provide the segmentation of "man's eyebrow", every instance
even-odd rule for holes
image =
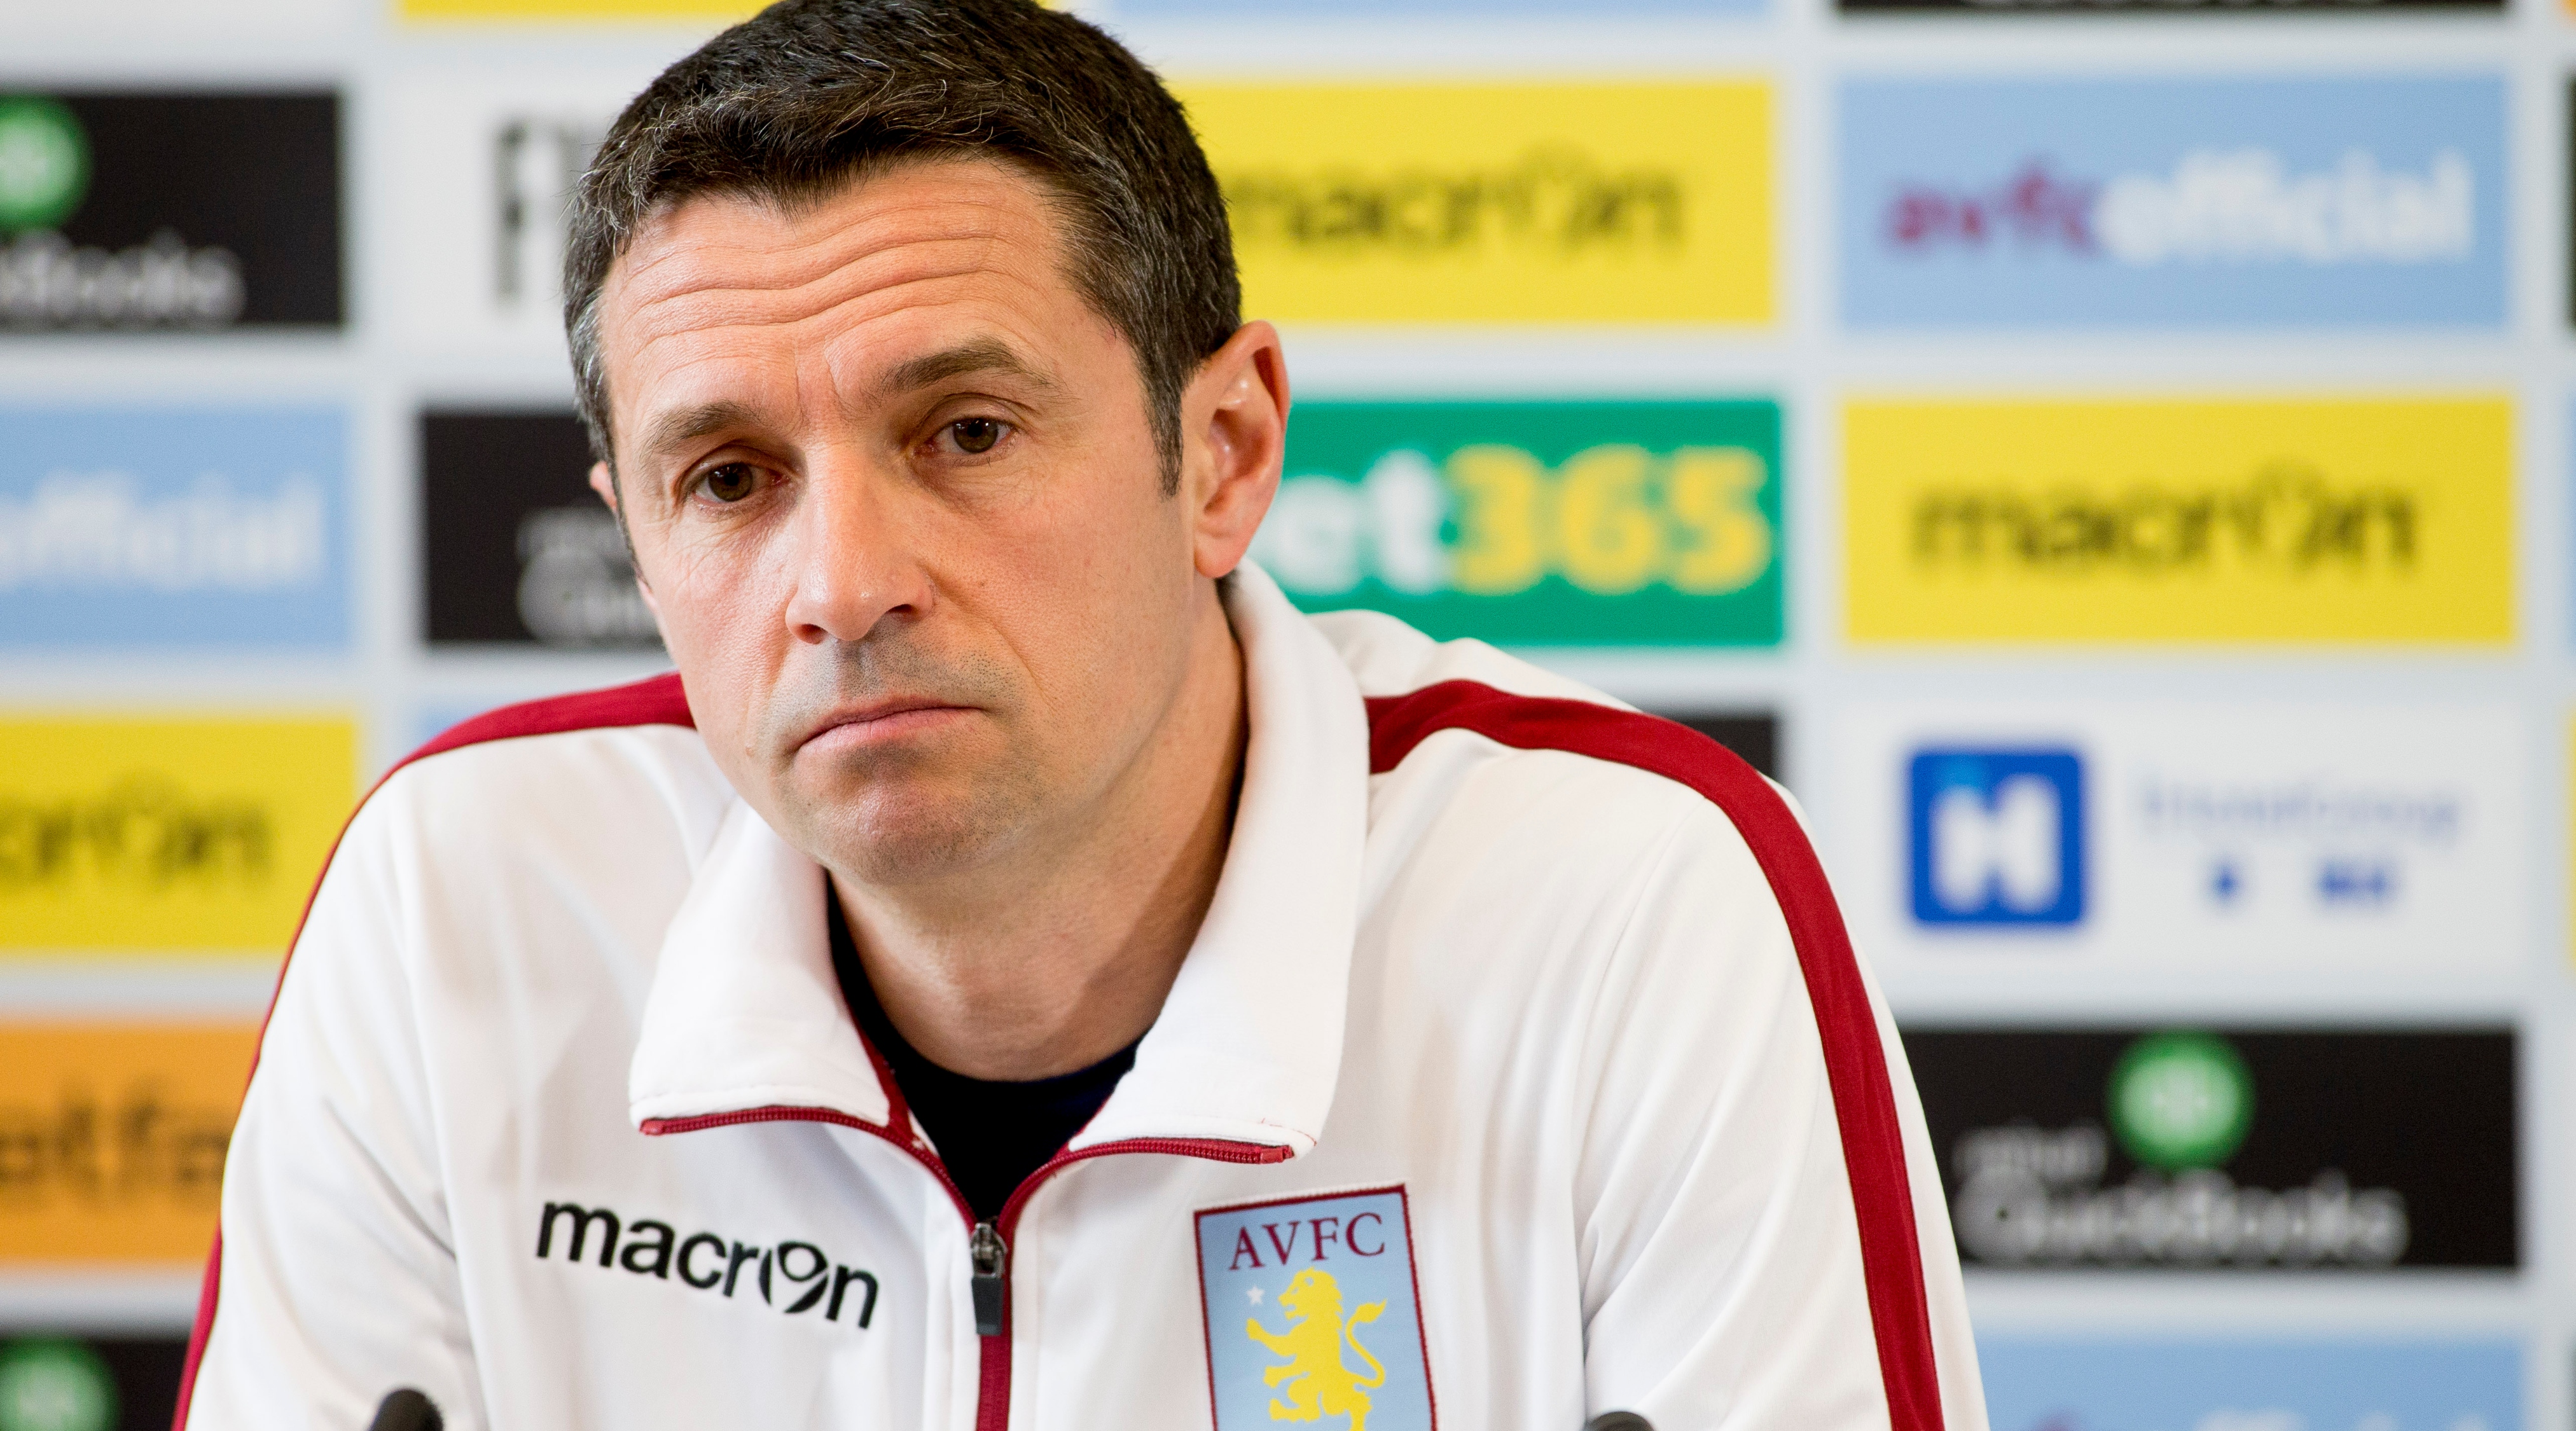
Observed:
[[[1016,377],[1042,389],[1053,390],[1055,382],[997,339],[981,338],[898,364],[888,372],[881,386],[889,393],[911,391],[969,373],[992,372]]]
[[[649,425],[641,451],[648,459],[663,457],[722,429],[755,426],[756,414],[750,406],[736,401],[720,400],[663,413]]]

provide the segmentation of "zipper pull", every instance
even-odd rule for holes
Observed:
[[[1005,1290],[1006,1245],[992,1222],[983,1220],[974,1226],[970,1239],[970,1255],[972,1263],[971,1289],[977,1332],[984,1337],[1001,1335]]]

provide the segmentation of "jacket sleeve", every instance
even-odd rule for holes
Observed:
[[[1822,875],[1792,818],[1743,832],[1712,804],[1680,821],[1630,912],[1587,1025],[1584,1146],[1574,1189],[1584,1290],[1586,1390],[1590,1411],[1634,1410],[1661,1428],[1722,1428],[1726,1431],[1985,1431],[1985,1415],[1954,1246],[1929,1138],[1891,1017],[1844,939]],[[1807,964],[1837,958],[1842,977],[1813,980]],[[1753,851],[1755,838],[1796,840],[1796,849]],[[1802,862],[1810,877],[1774,879]],[[1878,1084],[1874,1126],[1866,1081]]]
[[[404,932],[397,783],[371,800],[344,835],[291,950],[228,1156],[217,1246],[178,1419],[179,1431],[360,1430],[388,1391],[406,1385],[427,1392],[455,1431],[483,1426],[445,1202],[444,1180]]]

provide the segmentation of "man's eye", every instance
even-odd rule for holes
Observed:
[[[967,454],[981,454],[993,449],[1005,431],[1005,425],[998,420],[978,417],[961,419],[949,424],[949,435],[959,449]]]
[[[733,463],[711,469],[704,475],[701,486],[709,497],[723,503],[737,503],[751,496],[757,490],[758,478],[756,470],[747,464]]]

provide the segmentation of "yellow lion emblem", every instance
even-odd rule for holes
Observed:
[[[1323,1416],[1349,1415],[1349,1431],[1363,1431],[1372,1402],[1363,1389],[1384,1385],[1385,1367],[1358,1341],[1354,1328],[1379,1318],[1384,1302],[1363,1303],[1345,1318],[1341,1291],[1332,1275],[1312,1268],[1298,1272],[1277,1300],[1289,1317],[1286,1332],[1273,1335],[1255,1319],[1247,1319],[1247,1336],[1289,1362],[1263,1371],[1264,1384],[1277,1389],[1285,1381],[1285,1401],[1273,1399],[1269,1409],[1272,1420],[1314,1421]],[[1342,1348],[1344,1341],[1371,1369],[1368,1377],[1357,1376],[1343,1363]]]

